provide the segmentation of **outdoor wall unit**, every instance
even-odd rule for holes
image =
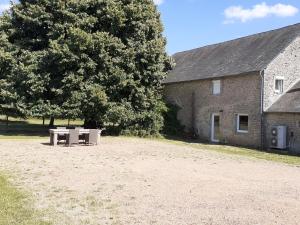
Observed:
[[[287,126],[275,126],[271,128],[271,148],[283,150],[287,149]]]

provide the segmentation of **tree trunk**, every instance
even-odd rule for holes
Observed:
[[[51,127],[49,128],[54,127],[54,121],[55,119],[52,115],[50,118],[49,127]]]
[[[68,119],[68,128],[70,125],[70,119]]]
[[[45,125],[45,117],[41,118],[43,119],[43,125]]]
[[[6,119],[6,128],[8,132],[9,121],[9,118],[7,114]]]
[[[88,129],[96,129],[97,127],[97,122],[94,120],[85,120],[84,123],[84,127]]]

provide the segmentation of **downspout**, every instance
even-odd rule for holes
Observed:
[[[261,84],[261,94],[260,92],[261,98],[261,104],[260,109],[261,107],[260,111],[261,117],[261,150],[264,150],[264,70],[262,70],[261,72],[260,70]]]
[[[192,121],[192,125],[191,127],[192,129],[192,134],[194,139],[196,136],[196,117],[195,113],[196,115],[195,100],[195,92],[193,92],[192,95],[192,116],[191,114],[192,118],[191,117]]]

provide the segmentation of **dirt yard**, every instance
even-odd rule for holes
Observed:
[[[134,224],[145,225],[153,224],[162,225],[255,225],[273,224],[286,225],[295,225],[300,223],[300,168],[283,164],[199,150],[192,148],[156,141],[138,139],[112,138],[104,138],[98,147],[52,147],[37,141],[0,141],[0,170],[8,171],[15,176],[14,183],[34,194],[36,208],[45,212],[57,225],[69,225],[96,224],[130,225]]]

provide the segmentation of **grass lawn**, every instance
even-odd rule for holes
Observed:
[[[187,142],[187,141],[164,139],[160,139],[163,141],[179,145],[188,146],[201,150],[205,150],[218,152],[227,154],[244,156],[259,159],[277,162],[284,163],[292,165],[299,165],[300,167],[300,157],[298,156],[293,156],[289,155],[288,156],[286,152],[267,152],[258,150],[239,147],[230,146],[218,145],[195,143]]]
[[[27,120],[18,119],[10,118],[9,123],[8,130],[6,126],[6,121],[4,116],[0,116],[0,140],[19,139],[23,140],[42,139],[49,138],[48,127],[49,120],[45,120],[45,125],[42,124],[42,120],[40,119],[31,118]],[[228,146],[194,143],[188,141],[182,140],[175,140],[171,139],[161,138],[160,141],[166,141],[170,143],[188,146],[190,146],[197,149],[214,151],[227,154],[246,156],[248,157],[266,160],[284,163],[295,165],[300,165],[300,157],[294,156],[290,156],[286,154],[263,152],[262,151],[244,148]],[[69,121],[65,120],[55,119],[55,126],[67,126]],[[79,120],[70,121],[70,126],[82,126],[83,122]]]
[[[30,206],[30,202],[28,201],[28,197],[23,193],[14,187],[7,181],[7,177],[0,174],[0,225],[49,225],[49,222],[42,221],[38,213],[34,211],[34,209]]]
[[[45,125],[43,125],[43,123],[42,119],[30,118],[26,120],[17,118],[9,118],[8,127],[7,126],[6,121],[6,117],[4,116],[0,116],[0,140],[3,139],[43,139],[48,137],[49,136],[48,129],[49,119],[45,119]],[[68,120],[55,119],[55,126],[67,126],[68,124]],[[83,122],[84,121],[76,120],[71,120],[70,122],[70,126],[82,126]]]

